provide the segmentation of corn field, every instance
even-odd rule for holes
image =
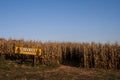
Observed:
[[[22,39],[21,40],[9,39],[7,40],[3,38],[0,38],[0,56],[1,56],[5,54],[14,55],[14,47],[16,46],[25,47],[36,48],[40,48],[42,49],[41,64],[49,65],[52,64],[67,64],[67,65],[71,64],[71,65],[80,67],[85,68],[95,68],[112,69],[120,69],[120,44],[118,43],[111,44],[109,43],[101,44],[103,43],[93,43],[95,42],[90,43],[86,43],[68,42],[49,42],[31,41],[26,41]]]

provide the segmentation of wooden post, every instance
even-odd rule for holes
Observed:
[[[34,54],[33,56],[33,60],[32,65],[34,66],[36,62],[36,59]]]
[[[33,65],[38,64],[39,60],[38,62],[38,56],[34,55],[33,61]]]

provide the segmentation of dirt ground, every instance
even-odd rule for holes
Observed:
[[[44,65],[38,65],[34,66],[23,64],[18,64],[12,61],[6,61],[8,62],[4,62],[0,63],[0,80],[120,80],[120,71],[118,70],[112,70],[96,69],[87,69],[75,67],[73,67],[65,65],[56,65],[58,66],[52,65],[48,66]]]

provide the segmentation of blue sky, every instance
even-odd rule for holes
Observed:
[[[111,42],[120,41],[120,0],[0,0],[0,37],[7,38],[23,39],[28,40],[32,40],[51,41],[67,41],[86,42],[93,42],[91,41],[100,42],[104,42],[109,41]]]

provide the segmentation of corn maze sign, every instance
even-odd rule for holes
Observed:
[[[26,62],[26,59],[32,59],[32,61],[33,65],[37,63],[38,63],[39,59],[41,55],[41,49],[35,48],[31,48],[19,47],[15,47],[15,54],[18,55],[19,55],[21,62],[21,63]],[[29,57],[28,58],[28,56],[29,56]],[[31,56],[33,57],[30,57]]]
[[[41,49],[33,48],[29,48],[19,47],[15,47],[15,53],[18,54],[33,55],[36,56],[40,56],[41,54]]]

